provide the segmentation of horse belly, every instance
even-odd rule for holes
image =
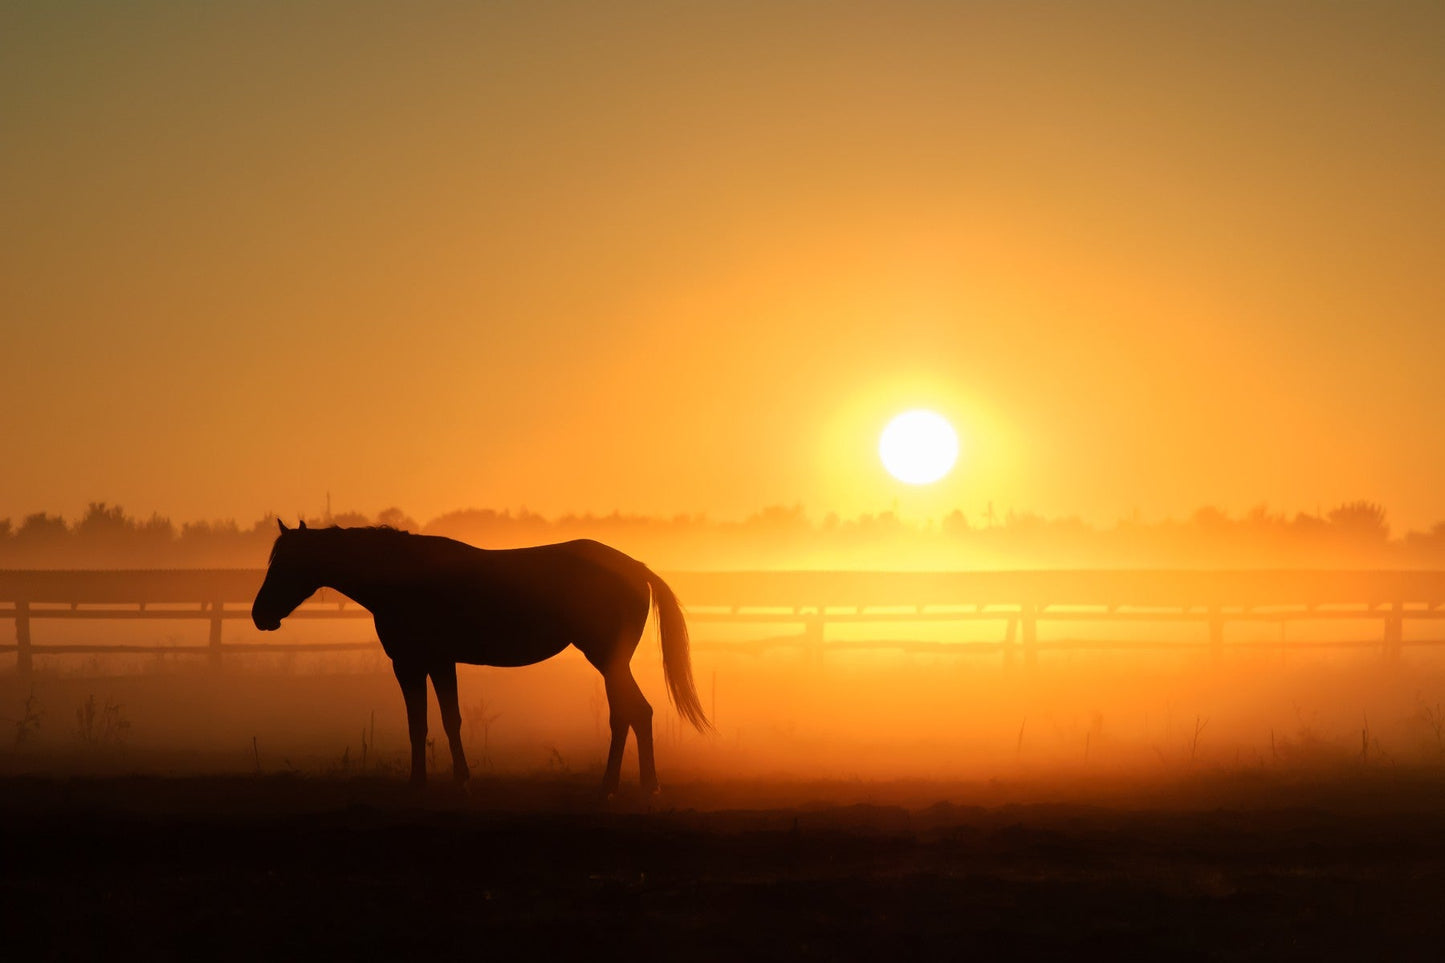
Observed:
[[[570,644],[586,650],[615,641],[634,620],[639,633],[647,611],[647,595],[638,596],[613,574],[586,565],[535,578],[500,578],[458,581],[385,615],[376,612],[378,632],[391,658],[414,652],[428,659],[494,666],[523,666],[554,657]]]
[[[558,654],[570,644],[570,639],[557,637],[545,637],[518,635],[507,633],[490,633],[483,637],[458,638],[452,648],[455,655],[455,661],[469,664],[502,667],[524,666],[543,661]]]
[[[551,658],[576,641],[578,632],[565,607],[501,605],[484,612],[472,611],[446,631],[447,647],[455,654],[455,661],[471,664],[505,667],[529,665]]]

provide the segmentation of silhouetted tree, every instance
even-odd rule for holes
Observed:
[[[184,523],[181,528],[180,539],[184,542],[202,542],[213,539],[234,537],[240,535],[240,529],[233,519],[223,521],[204,521]]]
[[[1017,512],[1010,508],[1006,515],[1003,527],[1013,532],[1032,534],[1044,528],[1046,523],[1039,515],[1031,512]]]
[[[1283,514],[1271,513],[1266,504],[1262,503],[1251,508],[1244,518],[1244,524],[1259,534],[1273,534],[1283,527],[1285,523],[1285,518]]]
[[[1329,525],[1324,519],[1317,515],[1312,515],[1304,513],[1298,513],[1290,524],[1291,532],[1297,536],[1308,536],[1312,537],[1322,535],[1328,531]]]
[[[40,511],[26,517],[16,535],[17,541],[28,543],[53,543],[65,539],[69,534],[69,530],[62,516],[58,515],[52,516]]]
[[[1384,508],[1376,503],[1363,500],[1358,500],[1343,504],[1329,513],[1327,518],[1331,526],[1339,533],[1350,539],[1365,542],[1383,542],[1387,540],[1389,531]]]
[[[1225,531],[1232,525],[1225,512],[1214,506],[1204,506],[1194,511],[1190,521],[1191,525],[1202,532],[1217,533]]]
[[[792,506],[775,505],[766,507],[761,511],[750,516],[744,521],[744,527],[766,530],[797,530],[810,526],[802,506],[796,504]]]
[[[154,551],[163,549],[175,541],[177,534],[176,530],[169,518],[154,512],[148,520],[133,523],[134,536],[139,543]]]
[[[341,527],[362,527],[371,525],[372,523],[368,516],[358,512],[344,511],[331,516],[330,523]]]
[[[121,506],[117,505],[112,506],[104,502],[90,502],[86,512],[75,526],[74,531],[78,537],[90,541],[102,539],[113,540],[125,536],[133,529],[133,524],[125,515]]]
[[[1408,534],[1405,539],[1405,547],[1410,553],[1428,556],[1436,556],[1445,562],[1445,521],[1436,523],[1428,532],[1413,532]]]
[[[347,528],[374,523],[454,537],[487,548],[507,548],[590,536],[674,568],[877,566],[906,563],[941,567],[994,565],[1047,567],[1396,565],[1445,568],[1445,522],[1392,541],[1382,506],[1355,500],[1324,514],[1298,513],[1290,519],[1261,505],[1234,519],[1217,507],[1203,507],[1184,520],[1147,521],[1132,517],[1107,528],[1096,528],[1075,517],[1051,518],[1016,510],[977,528],[958,510],[936,523],[917,524],[887,512],[841,519],[835,512],[815,523],[800,505],[768,507],[740,521],[714,521],[701,514],[660,517],[624,513],[567,515],[553,520],[528,510],[472,509],[444,514],[423,526],[394,506],[372,518],[356,511],[334,515],[333,521]],[[185,523],[179,530],[160,514],[138,522],[116,505],[94,501],[72,529],[61,516],[38,513],[26,517],[19,527],[0,519],[0,565],[12,567],[254,566],[262,564],[276,535],[275,516],[268,515],[247,528],[233,521]]]
[[[382,510],[376,515],[375,523],[405,531],[419,531],[421,527],[417,522],[398,507],[393,506]]]

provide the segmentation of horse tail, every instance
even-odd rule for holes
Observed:
[[[690,661],[689,635],[682,609],[677,598],[669,586],[657,575],[649,569],[645,569],[646,578],[652,592],[652,601],[657,613],[665,679],[671,701],[680,715],[701,732],[711,730],[712,726],[703,712],[693,680]]]

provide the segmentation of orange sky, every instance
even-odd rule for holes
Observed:
[[[1398,531],[1445,518],[1445,287],[1437,280],[1445,233],[1445,8],[1437,4],[634,4],[52,4],[0,8],[0,307],[4,336],[0,518],[46,509],[76,516],[92,498],[186,519],[319,510],[329,490],[338,509],[401,506],[420,519],[463,506],[741,516],[771,504],[801,503],[809,512],[1026,510],[1098,520],[1187,514],[1202,504],[1312,511],[1359,497],[1384,502]],[[873,446],[889,415],[922,404],[948,414],[964,440],[960,468],[932,489],[910,491],[881,472]]]

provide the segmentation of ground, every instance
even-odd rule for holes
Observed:
[[[615,949],[634,959],[1071,958],[1082,956],[1187,959],[1435,959],[1445,935],[1445,776],[1428,770],[1289,775],[1199,774],[1157,785],[699,782],[670,787],[656,800],[633,795],[599,804],[591,777],[552,774],[475,780],[469,794],[434,785],[418,795],[389,777],[8,777],[0,778],[0,907],[12,959],[139,956],[390,958],[466,952],[496,958],[573,958]]]

